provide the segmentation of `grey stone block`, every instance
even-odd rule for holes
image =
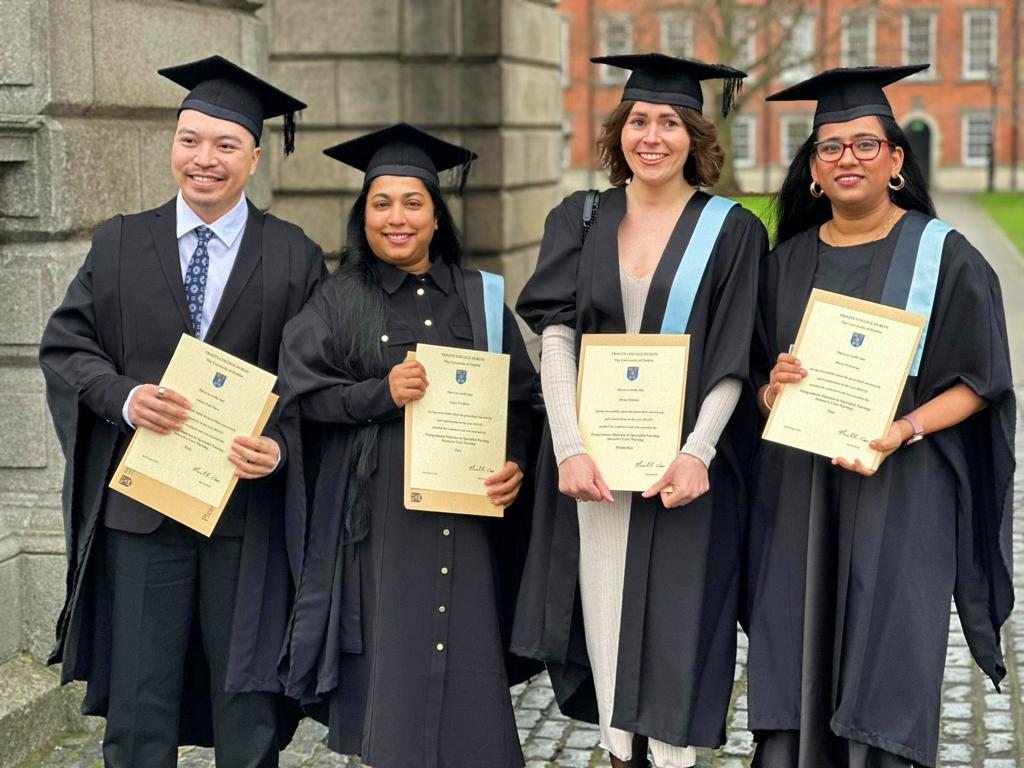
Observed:
[[[558,182],[561,175],[562,134],[558,129],[529,129],[469,130],[464,132],[464,142],[480,155],[474,166],[469,185],[469,189],[491,189],[504,186],[524,186]]]
[[[136,212],[142,209],[139,130],[128,121],[96,120],[73,118],[63,124],[63,146],[59,159],[63,175],[61,188],[64,205],[61,214],[61,229],[90,229],[118,212]]]
[[[502,37],[502,55],[518,59],[532,61],[558,67],[561,60],[561,29],[560,16],[554,7],[541,5],[531,0],[505,0],[503,12]]]
[[[53,648],[55,623],[65,600],[65,557],[59,553],[45,554],[22,554],[23,590],[22,594],[23,640],[24,649],[37,659],[45,659]]]
[[[156,73],[162,67],[204,57],[214,51],[259,74],[264,74],[264,63],[260,60],[247,61],[242,55],[240,26],[235,10],[206,7],[190,3],[153,4],[122,0],[95,0],[92,12],[95,90],[95,104],[119,107],[177,107],[184,95],[184,90]],[[131,45],[125,45],[125,30],[131,30]]]
[[[326,147],[355,137],[359,133],[348,131],[310,131],[306,132],[301,143],[297,141],[295,152],[286,158],[277,157],[274,162],[272,176],[274,189],[279,192],[359,191],[362,184],[362,173],[325,156],[321,150]]]
[[[271,211],[274,215],[292,222],[302,227],[308,236],[319,244],[324,251],[330,253],[338,252],[342,245],[346,218],[351,199],[346,199],[339,195],[307,195],[278,193],[275,197]]]
[[[0,660],[6,660],[21,650],[21,626],[22,622],[20,593],[21,587],[21,574],[18,538],[13,532],[0,533]]]
[[[10,393],[4,392],[2,396],[5,408],[0,409],[0,435],[8,436],[8,439],[0,440],[0,467],[11,468],[32,468],[45,467],[47,462],[43,436],[47,427],[45,402],[41,393]]]
[[[49,62],[49,80],[51,105],[64,110],[81,111],[92,102],[94,93],[93,40],[90,28],[86,34],[82,27],[82,19],[88,18],[92,11],[92,0],[50,0],[47,4],[49,11],[48,27],[50,51],[60,51],[60,56],[51,56]]]
[[[0,33],[0,88],[11,86],[32,86],[35,80],[33,64],[36,58],[32,56],[32,3],[28,0],[0,0],[0,16],[3,20],[3,29]]]
[[[449,124],[455,121],[456,105],[459,94],[456,87],[457,79],[455,66],[449,63],[409,62],[403,68],[402,84],[403,98],[403,118],[408,122],[424,126]]]
[[[500,65],[492,62],[466,64],[459,69],[459,78],[458,124],[469,127],[498,126],[501,120],[502,96],[502,82]]]
[[[404,6],[402,51],[406,55],[436,55],[456,53],[458,34],[457,23],[459,18],[457,0],[404,0]],[[470,9],[470,13],[476,13],[475,9]]]
[[[501,24],[502,4],[508,0],[473,0],[471,7],[471,12],[463,12],[462,19],[463,50],[465,54],[476,56],[492,56],[500,54],[501,38]]]
[[[9,268],[0,271],[0,344],[8,345],[37,343],[40,337],[43,325],[41,299],[41,276],[39,268],[27,267]],[[0,445],[0,457],[3,449]]]
[[[466,240],[470,249],[477,253],[500,252],[539,242],[547,213],[557,201],[558,193],[553,186],[523,188],[500,192],[484,192],[467,195]]]
[[[338,114],[338,90],[336,80],[337,66],[334,61],[322,60],[320,61],[284,61],[272,62],[270,68],[270,79],[278,87],[307,103],[308,107],[300,112],[297,118],[298,127],[297,140],[305,126],[335,126]]]
[[[4,747],[0,752],[0,768],[15,768],[28,756],[53,740],[60,734],[95,729],[99,723],[93,718],[84,718],[74,713],[70,702],[80,701],[83,689],[78,685],[60,689],[57,673],[23,657],[16,657],[0,664],[0,742]]]
[[[269,6],[271,29],[271,54],[306,53],[343,53],[348,54],[371,53],[376,55],[399,52],[400,0],[382,0],[372,3],[323,2],[319,0],[274,0]]]
[[[502,67],[502,122],[506,124],[519,125],[545,125],[553,127],[560,127],[562,118],[562,90],[559,70],[535,65],[516,63],[504,63]]]
[[[178,188],[171,169],[171,158],[176,122],[172,114],[166,117],[138,123],[140,142],[139,156],[141,167],[141,196],[140,209],[149,209],[160,206],[177,194]],[[114,215],[119,211],[109,211],[107,215]]]
[[[402,90],[398,85],[402,68],[398,61],[378,59],[368,60],[346,59],[337,63],[337,108],[336,123],[341,126],[381,126],[396,122],[400,119]]]

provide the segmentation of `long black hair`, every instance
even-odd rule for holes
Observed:
[[[812,226],[817,227],[832,218],[831,203],[827,197],[814,198],[809,191],[811,181],[810,164],[814,155],[817,132],[815,130],[799,149],[790,165],[784,182],[770,203],[770,217],[775,225],[776,237],[775,242],[780,243]],[[904,158],[901,173],[906,183],[900,191],[889,191],[890,199],[897,205],[907,210],[917,210],[934,217],[935,211],[924,177],[912,152],[906,135],[893,118],[888,116],[878,116],[886,138],[903,150]]]
[[[431,262],[438,260],[451,264],[460,264],[463,256],[463,250],[460,234],[438,185],[430,181],[423,180],[434,207],[437,229],[434,233],[429,246],[429,258]],[[342,254],[343,261],[355,255],[365,259],[376,259],[369,245],[365,233],[365,211],[370,185],[369,181],[365,185],[351,208],[347,223],[346,236],[346,245]]]

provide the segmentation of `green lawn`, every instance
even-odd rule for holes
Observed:
[[[977,195],[976,200],[987,211],[1015,245],[1020,252],[1024,254],[1024,193],[998,192],[996,193],[985,193]]]

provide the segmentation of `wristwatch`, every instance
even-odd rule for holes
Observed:
[[[905,441],[904,445],[908,446],[922,440],[924,436],[924,428],[920,421],[910,413],[901,417],[901,420],[906,421],[913,428],[913,435]]]

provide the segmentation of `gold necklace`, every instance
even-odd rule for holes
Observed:
[[[865,243],[877,241],[890,227],[894,222],[902,210],[898,207],[894,206],[892,212],[888,218],[870,240],[865,241]],[[833,218],[828,221],[830,240],[831,238],[833,247],[843,247],[839,243],[836,237],[836,229]],[[854,243],[851,245],[864,244],[862,243]]]

